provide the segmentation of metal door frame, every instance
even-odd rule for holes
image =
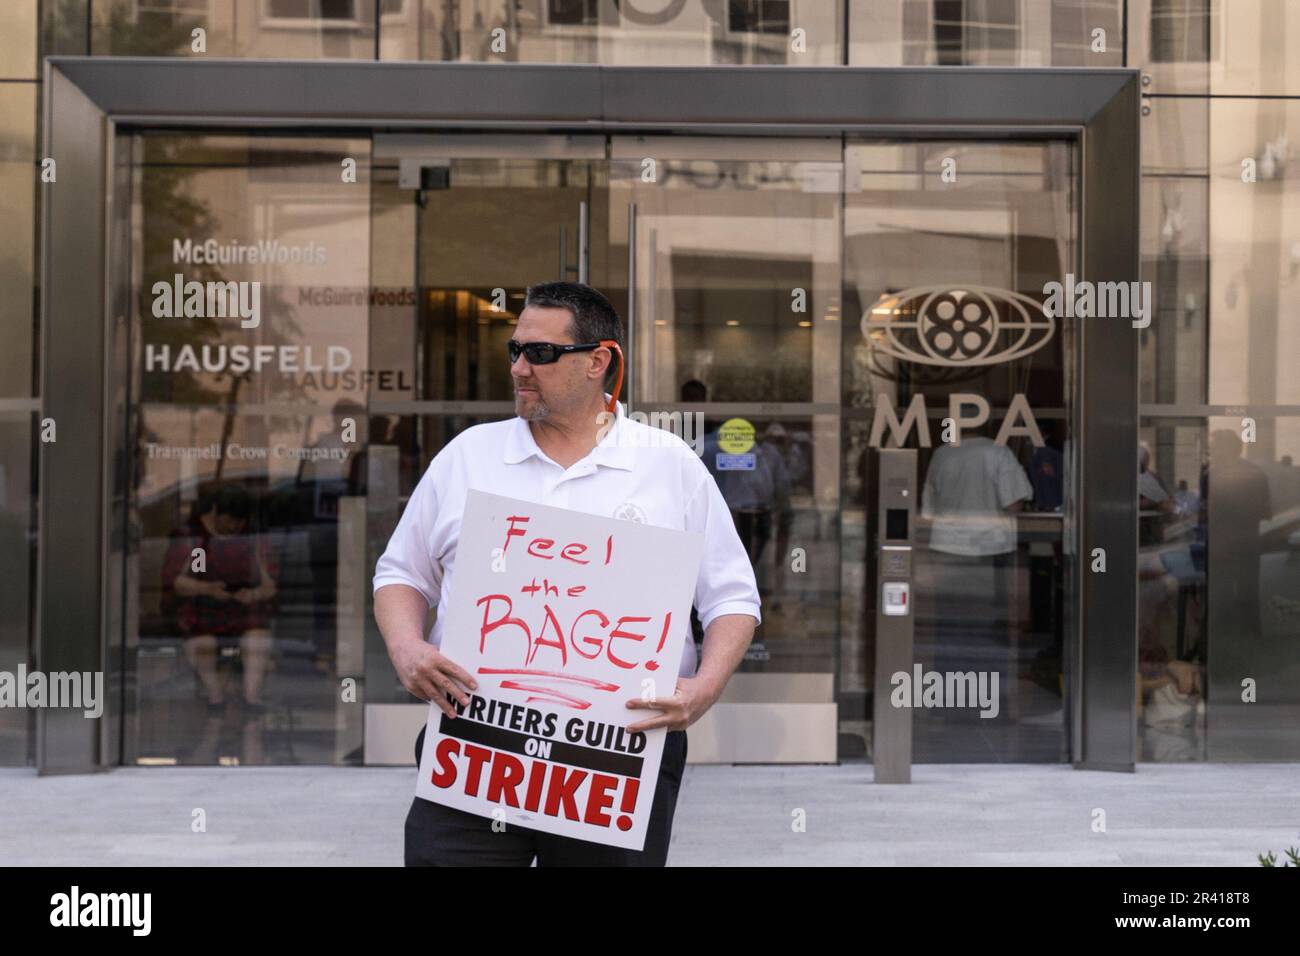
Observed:
[[[1067,137],[1079,143],[1081,279],[1127,283],[1139,279],[1139,71],[1124,69],[900,68],[751,66],[662,67],[48,56],[44,62],[42,155],[57,162],[57,180],[42,186],[41,416],[57,422],[57,442],[41,443],[35,667],[41,670],[109,671],[106,686],[119,687],[123,674],[112,674],[108,590],[111,537],[122,530],[111,499],[113,434],[121,427],[122,399],[114,379],[126,303],[113,301],[114,195],[124,189],[118,133],[133,129],[380,131],[449,130],[502,132],[692,134],[735,136],[814,136],[860,134],[957,138]],[[1106,549],[1106,573],[1088,573],[1089,560],[1078,560],[1075,657],[1068,665],[1073,709],[1071,755],[1075,767],[1132,771],[1135,762],[1137,479],[1132,453],[1138,438],[1137,336],[1127,320],[1093,319],[1084,322],[1078,418],[1078,556]],[[94,771],[112,763],[118,702],[111,700],[103,721],[90,722],[73,711],[37,711],[36,764],[41,773]]]

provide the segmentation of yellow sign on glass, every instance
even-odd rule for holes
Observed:
[[[749,451],[754,446],[755,438],[755,429],[752,423],[742,418],[733,418],[724,422],[721,426],[718,433],[718,447],[724,452],[730,454],[742,454]]]

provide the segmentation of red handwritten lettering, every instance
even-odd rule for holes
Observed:
[[[561,655],[561,667],[567,665],[567,649],[565,643],[563,631],[550,605],[544,605],[545,617],[541,631],[533,643],[531,651],[525,664],[531,665],[539,649],[544,646],[558,649]],[[554,630],[555,636],[554,640],[544,640],[548,629]]]
[[[526,516],[517,516],[513,515],[506,518],[509,524],[506,534],[506,538],[502,548],[503,556],[508,549],[511,536],[525,536],[525,530],[515,528],[516,522],[523,524],[528,522],[530,518]]]
[[[600,654],[604,646],[604,641],[587,635],[580,639],[594,650],[589,654],[584,652],[574,637],[576,631],[583,618],[589,615],[596,615],[600,620],[601,628],[607,628],[609,624],[609,618],[597,609],[588,609],[577,616],[570,631],[570,642],[578,654],[586,659],[593,660]]]
[[[527,548],[527,553],[533,556],[549,560],[553,559],[555,555],[547,555],[538,552],[551,549],[555,543],[553,539],[543,538],[537,538],[530,542]]]
[[[576,543],[567,544],[561,551],[561,558],[579,564],[585,565],[590,562],[586,560],[581,560],[576,557],[571,556],[585,553],[587,549],[586,544]]]
[[[510,625],[517,627],[524,632],[525,643],[525,659],[527,659],[532,641],[531,632],[525,622],[518,618],[509,616],[513,606],[511,599],[507,595],[501,594],[485,595],[477,601],[475,605],[482,606],[486,603],[480,635],[480,655],[484,652],[485,644],[487,636],[503,626]],[[495,621],[489,624],[489,619],[491,604],[495,600],[505,601],[506,608],[502,616]]]
[[[645,635],[640,633],[623,631],[621,626],[625,623],[649,622],[649,617],[624,616],[619,618],[614,630],[610,632],[607,650],[607,658],[616,666],[627,669],[635,667],[634,663],[622,660],[613,654],[613,644],[616,639],[625,639],[639,641],[645,640]]]

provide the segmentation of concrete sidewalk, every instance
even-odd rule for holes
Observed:
[[[869,764],[837,766],[687,766],[670,853],[670,865],[1257,865],[1257,853],[1300,845],[1300,766],[1294,764],[1140,765],[1136,774],[1084,772],[1057,765],[923,765],[915,768],[910,786],[874,786]],[[32,770],[0,769],[0,865],[400,865],[402,857],[402,823],[413,792],[415,769],[333,768],[131,768],[94,775],[38,778]],[[207,833],[191,832],[193,809],[206,811]],[[1094,809],[1105,810],[1105,832],[1093,832]],[[803,811],[806,830],[793,832],[797,811]]]

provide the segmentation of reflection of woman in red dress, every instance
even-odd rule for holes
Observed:
[[[195,515],[169,546],[162,572],[162,587],[175,595],[176,621],[185,639],[185,653],[206,691],[209,710],[219,711],[225,704],[216,666],[219,638],[238,637],[242,654],[244,703],[253,711],[261,711],[260,692],[268,664],[271,637],[270,619],[276,587],[264,542],[246,533],[253,502],[247,491],[237,486],[225,486],[209,497],[206,510]],[[202,548],[202,560],[194,551]]]

